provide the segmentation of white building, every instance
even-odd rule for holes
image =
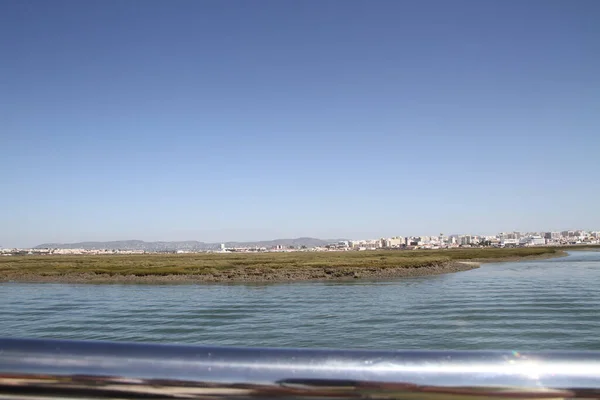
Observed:
[[[473,237],[470,235],[463,235],[459,237],[460,242],[460,245],[469,245],[473,243]]]
[[[419,246],[424,244],[424,243],[421,237],[410,236],[412,237],[406,237],[406,245],[411,246]]]
[[[517,239],[513,239],[507,238],[505,239],[501,239],[500,244],[500,245],[504,247],[507,246],[516,246],[519,244],[519,240]]]
[[[521,246],[522,245],[529,246],[536,246],[545,245],[546,243],[546,239],[540,236],[529,236],[524,238],[523,237],[520,241]]]
[[[381,241],[377,240],[353,240],[351,243],[351,247],[357,249],[374,249],[378,247]]]
[[[393,248],[397,248],[401,247],[404,243],[404,238],[402,237],[397,236],[395,237],[385,239],[385,247]]]

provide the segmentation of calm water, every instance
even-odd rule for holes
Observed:
[[[164,342],[222,345],[406,349],[422,348],[427,349],[600,349],[600,252],[574,252],[569,257],[549,260],[485,265],[477,270],[439,276],[412,278],[385,282],[303,283],[268,285],[190,285],[168,286],[115,285],[17,284],[0,284],[0,336]]]

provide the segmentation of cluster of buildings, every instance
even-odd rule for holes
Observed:
[[[270,247],[244,247],[228,248],[225,244],[221,244],[219,249],[213,250],[180,250],[168,251],[172,253],[187,253],[210,252],[224,253],[235,252],[281,252],[304,251],[358,251],[382,249],[439,249],[485,247],[514,247],[547,246],[590,245],[600,245],[600,231],[568,230],[570,231],[536,232],[502,232],[492,236],[480,235],[447,235],[441,234],[434,236],[397,236],[386,238],[359,240],[344,240],[322,246],[311,247],[303,246],[289,246],[277,245]],[[142,254],[159,252],[154,251],[123,249],[82,249],[60,248],[33,248],[31,249],[0,249],[0,255],[88,255],[121,254]]]
[[[324,246],[308,248],[304,247],[296,247],[274,246],[270,248],[245,247],[237,248],[227,248],[222,244],[219,252],[261,252],[265,251],[278,252],[303,251],[335,251],[391,249],[439,249],[485,247],[518,247],[543,246],[592,245],[600,245],[600,231],[572,230],[574,231],[550,232],[502,232],[496,235],[447,235],[441,234],[434,236],[397,236],[386,238],[359,240],[344,240]]]
[[[572,230],[574,231],[550,232],[502,232],[496,235],[448,235],[440,234],[436,236],[399,236],[387,238],[364,240],[342,241],[331,245],[330,248],[341,249],[367,250],[372,249],[437,249],[463,247],[516,247],[539,246],[588,245],[600,244],[600,231]]]
[[[123,254],[143,254],[147,252],[141,250],[131,250],[109,249],[90,249],[52,248],[0,248],[0,255],[100,255]]]

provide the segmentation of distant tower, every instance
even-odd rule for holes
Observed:
[[[224,243],[221,243],[220,246],[221,251],[225,251],[226,248]]]

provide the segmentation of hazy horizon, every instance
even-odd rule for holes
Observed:
[[[493,236],[501,232],[519,232],[523,233],[532,232],[558,232],[574,230],[597,231],[598,229],[569,228],[567,229],[556,229],[538,230],[540,229],[520,230],[515,229],[503,231],[482,233],[484,231],[472,232],[457,232],[453,231],[443,232],[433,232],[416,234],[412,233],[363,236],[357,236],[353,237],[346,235],[327,237],[320,237],[312,235],[308,235],[272,237],[242,238],[236,240],[232,239],[216,240],[204,240],[192,238],[172,239],[148,238],[149,239],[131,238],[112,238],[93,240],[48,241],[44,241],[26,246],[4,246],[0,242],[0,248],[5,247],[29,248],[45,244],[66,244],[96,242],[113,242],[132,241],[155,242],[173,242],[194,241],[213,244],[220,243],[237,242],[241,243],[248,242],[261,242],[298,239],[306,238],[322,240],[336,240],[340,239],[347,240],[361,240],[387,238],[398,236],[406,237],[411,236],[419,237],[422,236],[436,236],[441,233],[446,236],[455,235]]]
[[[27,247],[45,243],[120,240],[256,241],[298,237],[355,238],[446,233],[493,234],[502,231],[599,229],[600,73],[600,2],[592,0],[455,1],[335,0],[296,2],[288,0],[243,1],[145,1],[5,0],[0,5],[0,188],[0,247]]]

